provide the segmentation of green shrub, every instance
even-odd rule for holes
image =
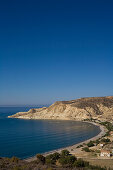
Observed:
[[[90,149],[90,152],[96,152],[94,150]]]
[[[45,163],[45,157],[43,155],[39,154],[36,155],[38,161],[44,163]]]
[[[105,126],[109,131],[112,131],[113,130],[113,126],[112,123],[105,121],[107,122],[101,122],[100,124]]]
[[[84,146],[83,145],[79,145],[75,148],[79,148]]]
[[[71,165],[77,160],[76,157],[71,155],[72,156],[67,156],[67,164],[70,165]]]
[[[57,152],[56,152],[52,154],[52,159],[56,160],[55,161],[59,159],[60,158],[60,154]]]
[[[51,164],[55,164],[56,161],[52,159],[48,158],[46,158],[46,164],[51,165]]]
[[[57,161],[60,157],[60,154],[56,152],[56,153],[48,155],[47,157],[46,155],[46,163],[49,164],[55,164],[56,163],[56,159]]]
[[[104,136],[104,137],[109,136],[110,136],[110,131],[106,132],[106,134]]]
[[[89,147],[93,147],[94,146],[94,142],[92,141],[91,141],[86,145]]]
[[[97,145],[101,142],[97,139],[98,140],[94,141],[96,144]]]
[[[100,153],[100,150],[95,150],[96,153]]]
[[[62,165],[65,165],[72,166],[73,164],[77,159],[75,156],[69,155],[68,156],[62,157],[59,159],[59,163]]]
[[[88,147],[85,147],[81,149],[86,152],[90,152],[90,149]]]
[[[108,138],[104,138],[100,141],[102,142],[109,143],[110,141],[110,139]]]
[[[66,157],[64,156],[68,156],[70,152],[67,150],[62,150],[61,152],[61,156]]]
[[[78,160],[74,162],[73,166],[78,167],[85,167],[89,166],[89,162],[83,161],[81,158],[79,159]]]
[[[18,163],[19,159],[20,158],[14,157],[12,157],[11,160],[11,162]]]
[[[58,161],[59,161],[59,163],[63,166],[67,164],[67,159],[65,157],[61,157]]]

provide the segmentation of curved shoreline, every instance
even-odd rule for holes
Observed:
[[[83,143],[87,144],[90,140],[96,140],[100,138],[106,134],[107,130],[105,127],[105,126],[99,124],[94,122],[85,121],[85,122],[90,123],[94,125],[99,127],[100,129],[100,133],[93,137],[86,140],[82,142],[77,143],[77,144],[62,148],[61,148],[54,150],[42,153],[42,155],[47,156],[47,155],[52,154],[56,152],[60,152],[64,149],[66,149],[70,151],[70,153],[74,154],[75,151],[77,146],[84,144]],[[25,161],[29,162],[33,161],[37,159],[36,156],[35,154],[35,156],[24,159]],[[73,149],[73,153],[72,151]]]

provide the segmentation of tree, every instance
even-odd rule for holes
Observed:
[[[88,147],[85,147],[81,149],[86,152],[90,152],[90,149]]]
[[[60,154],[57,152],[56,152],[52,154],[52,157],[55,161],[59,159],[60,158]]]
[[[39,154],[37,154],[37,160],[40,162],[45,163],[45,157],[43,155]]]
[[[56,160],[58,160],[60,156],[60,154],[56,152],[57,153],[51,154],[46,156],[46,163],[49,164],[55,164],[56,162]]]
[[[62,166],[63,166],[67,164],[67,160],[66,157],[62,157],[58,160],[59,162]]]
[[[89,147],[93,147],[94,146],[94,142],[92,141],[91,141],[86,145]]]
[[[71,165],[78,159],[74,156],[71,155],[67,157],[67,164]]]
[[[75,156],[69,155],[68,156],[62,157],[59,159],[59,163],[63,166],[65,165],[68,166],[72,166],[73,164],[77,159]]]
[[[74,166],[79,167],[85,167],[85,164],[83,160],[82,159],[78,159],[78,160],[74,162]]]
[[[69,155],[70,152],[67,150],[62,150],[61,155],[62,156],[64,157]]]
[[[111,141],[110,140],[109,138],[104,138],[100,141],[107,143]]]

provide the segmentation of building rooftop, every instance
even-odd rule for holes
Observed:
[[[102,150],[101,149],[101,153],[110,153],[110,150],[104,150],[106,149]]]

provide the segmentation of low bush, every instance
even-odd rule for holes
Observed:
[[[72,166],[73,164],[77,159],[75,156],[69,155],[66,157],[62,157],[59,159],[59,163],[63,166],[65,165]]]
[[[24,170],[41,169],[39,170],[45,169],[49,170],[56,169],[66,169],[73,170],[71,169],[84,170],[107,170],[106,168],[102,168],[98,166],[89,165],[89,162],[85,161],[81,159],[77,159],[75,156],[71,155],[67,152],[66,151],[62,153],[64,154],[54,153],[56,154],[51,154],[47,156],[46,157],[46,158],[42,155],[38,154],[37,157],[38,160],[43,161],[44,159],[46,160],[44,164],[41,163],[37,164],[37,159],[36,161],[28,162],[21,160],[15,157],[11,158],[1,158],[0,161],[0,169],[3,170]],[[59,164],[63,166],[59,168],[57,163],[61,163]]]
[[[51,165],[56,163],[56,161],[52,159],[48,158],[46,158],[46,162],[45,160],[46,164]]]
[[[43,155],[39,154],[36,155],[38,161],[44,163],[45,163],[45,157]]]
[[[47,164],[55,164],[58,159],[60,158],[60,154],[57,152],[54,153],[47,156],[46,157],[45,159]]]
[[[65,157],[63,156],[67,156],[71,153],[67,150],[62,150],[61,152],[61,156]]]
[[[90,149],[88,147],[85,147],[81,149],[86,152],[90,152]]]
[[[108,131],[112,131],[113,129],[113,127],[112,123],[105,121],[107,122],[101,122],[100,124],[105,126],[108,130]]]
[[[12,157],[11,160],[11,162],[18,163],[19,162],[19,158],[15,157]]]
[[[89,147],[93,147],[94,146],[94,142],[92,141],[91,141],[86,145]]]
[[[53,154],[49,154],[51,155],[47,155],[45,159],[46,164],[55,164],[56,162],[57,161],[53,158]]]
[[[102,142],[109,143],[110,141],[110,139],[108,138],[104,138],[100,141]]]
[[[100,153],[100,150],[95,150],[96,153]]]
[[[89,162],[85,161],[81,160],[83,159],[78,159],[78,160],[74,162],[73,166],[76,167],[88,167],[89,166]]]
[[[83,147],[83,145],[79,145],[75,148],[79,148]]]
[[[106,134],[104,136],[104,137],[109,136],[110,136],[110,131],[106,132]]]
[[[97,139],[97,140],[93,142],[97,145],[101,142]]]
[[[63,166],[67,164],[67,158],[63,157],[62,157],[57,161]]]
[[[59,159],[60,158],[60,154],[57,152],[56,152],[52,154],[52,157],[55,161]]]

